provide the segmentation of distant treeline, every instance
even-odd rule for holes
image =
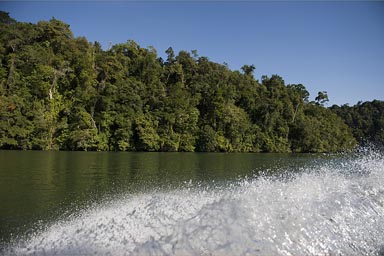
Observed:
[[[193,51],[180,51],[177,55],[170,46],[166,51],[166,59],[159,58],[153,47],[143,48],[133,41],[114,45],[109,50],[103,50],[98,42],[90,43],[83,37],[74,37],[68,25],[59,20],[41,21],[36,24],[17,22],[4,12],[0,13],[0,149],[72,150],[151,151],[262,152],[334,152],[353,148],[360,140],[369,139],[384,142],[384,103],[379,101],[363,103],[353,107],[344,106],[327,108],[322,105],[328,100],[327,92],[319,92],[314,102],[309,100],[309,93],[302,84],[286,84],[279,75],[263,76],[260,81],[253,77],[254,65],[244,65],[241,71],[232,71],[224,64],[215,63]]]
[[[353,135],[360,144],[375,144],[380,146],[384,146],[384,101],[375,100],[371,102],[359,102],[353,106],[344,105],[340,106],[334,105],[331,108],[331,110],[341,117],[345,122],[352,130]]]

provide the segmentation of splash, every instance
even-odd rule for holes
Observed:
[[[332,160],[328,164],[307,168],[296,174],[276,177],[261,176],[214,187],[208,187],[191,184],[175,189],[125,195],[117,199],[107,200],[103,204],[92,207],[66,219],[55,223],[26,239],[14,243],[9,250],[9,254],[22,255],[384,255],[384,187],[382,183],[384,179],[384,159],[381,153],[365,153],[364,156],[356,155],[352,158]]]

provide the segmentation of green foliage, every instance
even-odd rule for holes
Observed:
[[[160,137],[157,132],[158,122],[153,118],[151,114],[147,113],[149,114],[143,115],[145,114],[140,114],[135,118],[134,123],[134,128],[136,145],[136,149],[140,151],[158,151],[160,148]]]
[[[331,107],[332,111],[339,115],[352,130],[355,139],[362,143],[372,143],[384,145],[384,101],[375,100],[371,102],[359,102],[355,105],[351,107],[347,105],[340,106],[335,105]]]
[[[318,96],[315,98],[316,104],[320,105],[324,105],[325,103],[329,101],[329,99],[326,91],[321,91],[323,92],[318,92]]]
[[[153,151],[288,152],[317,152],[336,151],[351,148],[356,144],[350,130],[338,116],[322,106],[329,99],[325,92],[318,93],[315,104],[308,102],[309,93],[302,84],[287,85],[279,75],[263,76],[260,82],[253,77],[255,65],[243,65],[242,72],[229,70],[228,66],[212,62],[206,57],[198,55],[196,51],[175,53],[171,46],[166,50],[167,58],[164,62],[153,47],[143,48],[133,41],[114,45],[108,50],[103,50],[98,42],[90,43],[84,38],[75,38],[68,25],[58,20],[42,21],[35,24],[16,22],[6,13],[0,12],[0,149],[82,150]],[[379,139],[383,138],[383,115],[374,111],[374,120],[360,120],[356,127],[354,117],[349,117],[349,109],[343,109],[338,112],[349,126],[361,128],[353,130],[355,136],[366,137],[373,133]],[[371,114],[371,110],[364,111],[364,115]]]
[[[32,148],[31,142],[32,132],[34,128],[33,123],[29,120],[25,101],[20,97],[15,95],[7,97],[3,96],[0,96],[0,147],[4,149],[23,149],[23,150]]]
[[[296,152],[332,152],[349,149],[356,144],[356,140],[351,136],[349,127],[335,114],[330,109],[320,108],[316,105],[307,104],[304,111],[306,115],[299,117],[294,125],[292,125],[290,133],[290,139],[292,143],[292,150]]]

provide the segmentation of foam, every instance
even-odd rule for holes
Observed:
[[[154,191],[137,194],[127,194],[114,199],[110,199],[50,225],[26,239],[15,241],[9,250],[10,254],[24,255],[223,255],[383,255],[384,237],[384,187],[382,183],[384,176],[384,159],[380,153],[366,153],[342,160],[337,159],[324,164],[305,169],[296,174],[276,177],[262,176],[235,181],[230,184],[208,187],[195,184],[187,184],[178,189]]]

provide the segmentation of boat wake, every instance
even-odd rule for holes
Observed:
[[[328,164],[312,167],[292,175],[264,176],[240,180],[229,184],[212,187],[200,186],[196,184],[186,184],[183,188],[125,195],[80,212],[75,215],[55,223],[32,235],[28,238],[15,241],[8,250],[9,254],[22,255],[384,255],[384,159],[381,153],[369,153],[342,160],[331,160]]]

